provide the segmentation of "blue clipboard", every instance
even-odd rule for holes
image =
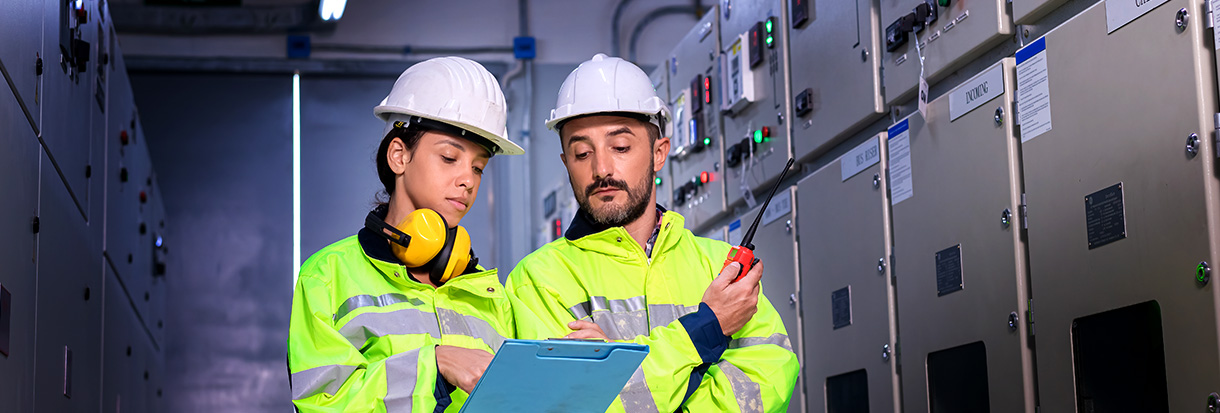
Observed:
[[[577,340],[523,340],[509,339],[504,342],[460,411],[466,413],[511,411],[534,412],[605,412],[649,352],[648,345]]]

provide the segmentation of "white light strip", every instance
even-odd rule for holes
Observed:
[[[299,72],[295,72],[293,78],[292,124],[293,178],[293,283],[292,288],[295,290],[301,262],[301,236],[300,213],[301,207],[300,170],[300,138],[301,134],[300,97],[300,79]]]

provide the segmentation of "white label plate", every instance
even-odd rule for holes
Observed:
[[[845,181],[866,169],[880,162],[879,145],[878,139],[874,137],[853,149],[842,157],[840,162],[841,166],[841,180]]]
[[[1003,65],[995,65],[990,69],[961,85],[950,94],[950,109],[951,121],[956,119],[1003,94],[1004,90],[1003,75]]]
[[[775,221],[788,215],[792,211],[791,191],[786,188],[777,191],[767,208],[763,213],[762,222],[762,226],[768,225]]]
[[[1169,0],[1106,0],[1106,14],[1108,33],[1111,33],[1155,8],[1167,2]]]

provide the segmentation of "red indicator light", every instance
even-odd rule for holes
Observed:
[[[707,171],[703,171],[700,175],[700,179],[699,177],[701,183],[708,183],[710,180],[710,175]]]

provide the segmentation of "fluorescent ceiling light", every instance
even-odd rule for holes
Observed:
[[[346,0],[321,0],[319,8],[319,12],[322,19],[327,21],[332,20],[337,20],[342,17],[346,4]]]

